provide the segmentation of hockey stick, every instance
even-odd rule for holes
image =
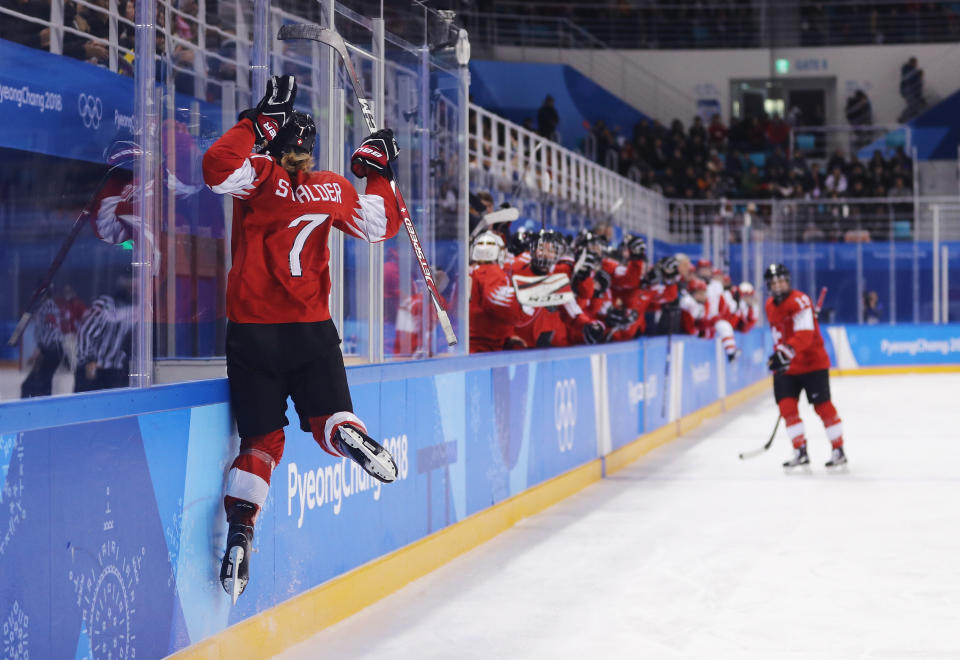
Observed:
[[[325,44],[337,52],[347,71],[368,129],[373,134],[377,129],[369,101],[364,95],[362,86],[342,36],[334,30],[311,24],[290,24],[281,26],[277,39],[284,40],[306,39]],[[431,268],[425,256],[419,239],[394,175],[391,170],[388,175],[391,188],[396,198],[402,219],[415,254],[448,345],[452,346],[457,343],[457,339],[435,283]]]
[[[774,439],[781,420],[783,415],[779,415],[777,421],[768,441],[761,448],[740,453],[739,456],[740,459],[748,459],[760,455],[769,449]],[[818,316],[823,304],[828,287],[823,287],[820,292],[818,299],[814,308],[814,314]]]
[[[38,284],[7,343],[11,347],[18,344],[36,309],[49,289],[54,278],[65,260],[68,253],[83,227],[91,211],[91,206],[98,197],[101,190],[115,170],[127,164],[131,158],[141,153],[137,148],[121,155],[123,159],[110,167],[104,174],[96,186],[94,193],[85,205],[71,227],[70,231],[58,250],[46,273]]]
[[[470,237],[470,243],[481,233],[493,225],[496,224],[513,222],[519,218],[519,209],[512,207],[495,210],[482,216],[476,227],[472,231]]]
[[[767,451],[772,444],[779,426],[782,419],[782,415],[778,415],[777,421],[771,434],[768,440],[761,448],[753,450],[746,451],[739,454],[739,458],[743,460],[757,456]]]

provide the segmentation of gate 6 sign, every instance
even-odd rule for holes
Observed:
[[[554,417],[558,440],[558,447],[561,452],[571,451],[573,449],[577,416],[577,387],[576,382],[573,378],[558,380],[555,385],[554,408]]]

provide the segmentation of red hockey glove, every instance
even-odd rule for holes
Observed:
[[[389,163],[397,158],[400,151],[391,129],[381,129],[367,137],[354,152],[351,158],[351,170],[356,177],[365,178],[371,170],[383,176],[387,176],[389,172]]]
[[[789,367],[791,361],[795,355],[795,350],[790,346],[786,344],[780,344],[775,347],[774,353],[769,357],[767,365],[769,370],[774,372],[781,373],[786,371]]]

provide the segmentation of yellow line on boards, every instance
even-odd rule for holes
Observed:
[[[960,365],[904,365],[902,366],[868,367],[862,367],[850,369],[830,369],[830,376],[860,376],[883,375],[908,374],[954,373],[960,373]]]
[[[365,608],[505,531],[524,518],[534,515],[563,500],[602,478],[603,462],[598,458],[570,471],[537,485],[437,532],[320,585],[236,624],[168,657],[177,660],[265,660]],[[644,436],[604,457],[607,474],[618,471],[646,454],[694,428],[707,418],[715,416],[769,389],[771,380],[767,378]]]

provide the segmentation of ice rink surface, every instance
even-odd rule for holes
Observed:
[[[656,658],[844,658],[960,658],[960,374],[832,378],[833,399],[844,422],[849,471],[830,475],[823,466],[830,449],[821,424],[809,404],[801,403],[812,462],[809,472],[786,475],[780,465],[791,451],[782,427],[769,453],[741,462],[737,453],[763,445],[777,417],[772,395],[759,398],[704,425],[619,472],[517,526],[352,617],[276,657],[283,660],[327,658],[373,659]]]

